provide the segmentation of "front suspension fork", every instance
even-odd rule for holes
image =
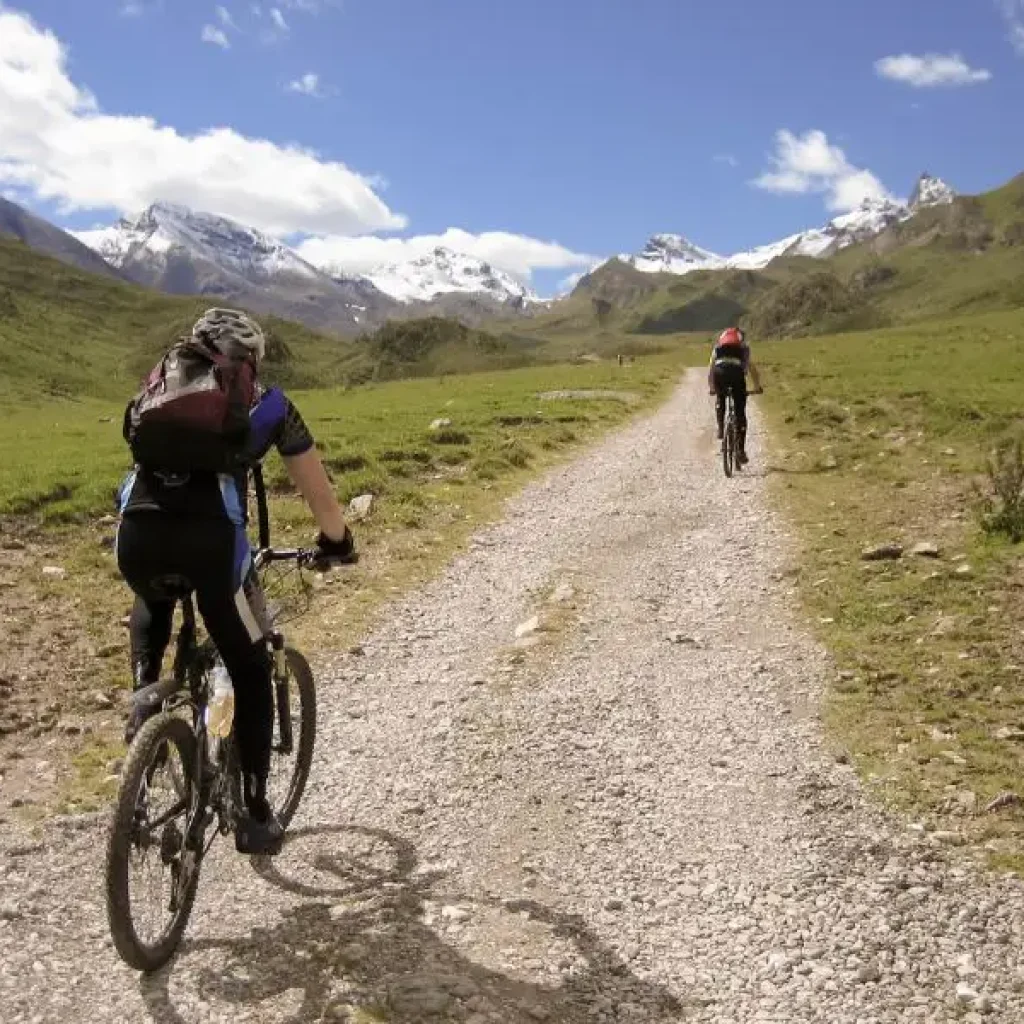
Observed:
[[[289,677],[286,658],[284,636],[276,630],[270,637],[273,665],[273,679],[275,691],[280,741],[277,748],[279,752],[287,756],[293,752],[293,734],[290,707]]]

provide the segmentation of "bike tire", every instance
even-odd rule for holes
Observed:
[[[130,864],[133,823],[140,787],[161,746],[168,742],[176,745],[189,789],[188,809],[195,800],[196,739],[185,720],[167,714],[159,714],[147,722],[134,738],[125,762],[109,833],[105,865],[105,882],[108,923],[115,948],[125,963],[136,970],[151,972],[165,965],[176,952],[189,920],[197,891],[199,869],[197,865],[184,891],[182,899],[169,924],[155,942],[147,943],[139,937],[133,920],[128,880]]]
[[[725,428],[722,450],[724,472],[727,478],[731,478],[733,474],[735,459],[735,452],[736,430],[734,421],[730,418]]]
[[[317,706],[314,676],[307,660],[298,650],[289,647],[284,650],[290,679],[290,697],[292,702],[298,697],[300,707],[298,719],[299,731],[292,756],[294,765],[284,799],[274,809],[282,825],[287,827],[296,813],[307,783],[312,764],[316,734]],[[277,727],[277,708],[275,699],[275,730]]]

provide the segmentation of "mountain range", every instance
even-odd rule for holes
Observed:
[[[106,228],[67,233],[10,202],[0,201],[0,233],[13,234],[35,248],[83,268],[177,295],[197,295],[302,322],[312,327],[350,336],[375,328],[388,319],[407,319],[431,315],[451,316],[472,326],[499,317],[516,318],[541,314],[552,306],[515,277],[478,258],[442,247],[410,260],[383,265],[359,275],[327,262],[314,265],[280,240],[229,219],[161,201]],[[824,225],[728,257],[695,245],[681,234],[655,234],[638,253],[617,255],[589,272],[576,286],[572,294],[589,294],[595,279],[615,267],[653,275],[685,275],[697,270],[759,270],[788,256],[829,257],[854,244],[877,237],[926,209],[951,204],[957,195],[942,179],[923,173],[908,200],[886,199],[866,200],[857,210],[837,216]]]
[[[729,256],[722,256],[700,247],[679,234],[657,234],[651,237],[644,248],[636,254],[621,254],[617,259],[639,271],[649,273],[685,274],[697,270],[730,269],[762,269],[775,260],[790,256],[827,257],[850,245],[867,240],[895,224],[905,221],[921,209],[952,203],[956,196],[955,191],[940,179],[926,173],[921,175],[909,199],[905,201],[890,198],[865,199],[859,208],[834,218],[822,227],[800,232],[771,243]]]

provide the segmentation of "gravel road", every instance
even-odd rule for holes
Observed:
[[[816,711],[828,663],[797,618],[787,577],[788,537],[766,501],[756,439],[750,473],[728,482],[718,467],[701,378],[693,373],[665,406],[530,487],[438,579],[395,604],[359,653],[318,657],[322,728],[312,782],[288,847],[269,867],[255,867],[221,842],[206,864],[187,944],[167,971],[145,980],[119,965],[107,937],[99,872],[102,831],[89,821],[52,826],[40,843],[11,833],[0,838],[0,1017],[5,1023],[65,1021],[432,1022],[825,1022],[834,1023],[1024,1021],[1024,890],[1018,882],[984,876],[908,823],[888,821],[867,806],[852,773],[822,745]],[[515,636],[537,614],[542,629]]]

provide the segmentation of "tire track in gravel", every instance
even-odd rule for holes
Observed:
[[[360,655],[319,659],[321,725],[313,776],[290,843],[272,866],[255,869],[223,846],[208,859],[187,944],[167,972],[143,981],[119,965],[107,940],[99,874],[100,830],[53,828],[35,848],[9,835],[0,866],[0,1007],[5,1022],[54,1021],[87,1012],[89,1021],[508,1022],[883,1022],[1024,1020],[1024,894],[1018,882],[983,876],[924,836],[866,807],[852,773],[826,755],[814,713],[828,662],[793,614],[793,595],[782,579],[788,538],[766,503],[758,470],[729,482],[720,474],[701,375],[695,371],[664,407],[526,489],[439,578],[395,604]],[[514,648],[514,631],[565,578],[576,582],[577,597],[557,609],[562,631],[534,647]]]

